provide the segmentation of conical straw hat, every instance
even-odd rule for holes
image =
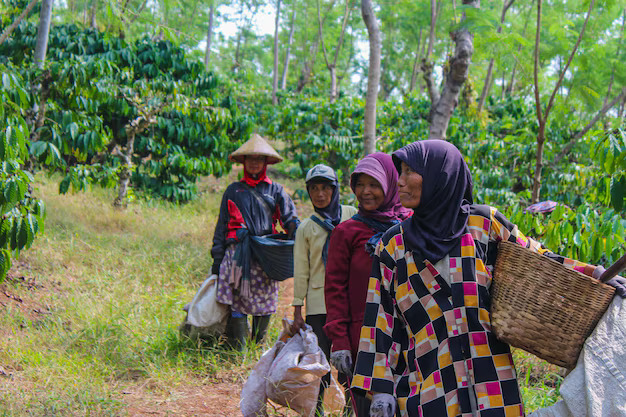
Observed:
[[[230,154],[229,159],[236,162],[243,163],[245,155],[261,155],[267,157],[266,164],[273,164],[281,162],[283,159],[262,136],[255,133],[252,134],[250,139],[234,152]]]

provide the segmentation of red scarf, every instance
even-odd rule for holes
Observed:
[[[244,165],[244,175],[242,181],[244,182],[251,187],[256,187],[259,183],[264,181],[270,183],[271,185],[271,180],[266,174],[267,164],[265,164],[262,170],[259,174],[257,179],[255,179],[249,174]]]

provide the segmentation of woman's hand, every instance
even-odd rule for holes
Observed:
[[[626,299],[626,278],[620,276],[616,276],[605,283],[611,286],[616,289],[615,293],[621,297]],[[592,277],[596,279],[599,279],[605,271],[605,268],[601,266],[597,266],[593,272]]]
[[[393,417],[395,414],[396,405],[396,401],[393,395],[384,393],[374,393],[372,399],[370,410],[370,417]]]
[[[353,363],[351,353],[349,350],[339,350],[331,353],[330,357],[330,361],[333,366],[340,372],[348,376],[351,380],[352,376],[352,367]]]
[[[302,306],[294,306],[294,317],[293,322],[291,326],[291,330],[292,334],[297,334],[300,329],[304,329],[305,327],[305,322],[302,316],[301,312]]]

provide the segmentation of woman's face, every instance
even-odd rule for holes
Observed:
[[[322,209],[326,208],[330,204],[333,192],[333,187],[328,183],[321,182],[319,183],[313,183],[308,186],[308,192],[312,202],[315,208]]]
[[[246,155],[244,161],[244,166],[246,170],[250,175],[254,176],[259,175],[262,171],[266,161],[266,157],[257,155]]]
[[[401,204],[405,207],[414,209],[418,207],[421,201],[422,189],[422,176],[410,168],[405,162],[401,162],[401,170],[398,181],[398,194]]]
[[[385,196],[382,187],[378,181],[372,177],[366,174],[360,174],[357,179],[354,189],[356,197],[362,208],[368,211],[374,211],[383,203]]]

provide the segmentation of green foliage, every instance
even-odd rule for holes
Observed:
[[[606,189],[607,181],[609,181],[611,205],[619,212],[626,212],[626,134],[623,128],[618,128],[601,136],[596,146],[595,153],[597,162],[610,177],[610,181],[605,177],[603,182]]]
[[[131,43],[120,38],[90,29],[81,29],[74,25],[59,25],[51,29],[48,50],[48,94],[48,110],[45,123],[39,130],[40,139],[31,149],[31,154],[42,166],[67,172],[59,191],[82,190],[95,183],[104,186],[113,186],[123,166],[119,153],[128,143],[127,129],[132,121],[156,111],[146,128],[136,134],[132,154],[132,182],[135,187],[172,201],[186,202],[198,193],[195,183],[198,176],[212,174],[219,176],[231,169],[227,156],[242,140],[246,139],[254,125],[253,120],[239,111],[236,101],[231,98],[227,85],[211,73],[206,73],[198,62],[188,60],[183,50],[166,41],[154,42],[146,37]],[[21,25],[11,40],[0,46],[0,51],[22,67],[25,75],[34,79],[42,76],[29,68],[30,53],[34,48],[36,29],[35,25]]]
[[[473,176],[475,202],[497,206],[517,224],[523,232],[542,241],[547,247],[559,253],[585,262],[609,264],[618,259],[625,247],[624,232],[626,225],[624,203],[626,176],[624,167],[626,146],[622,131],[618,129],[608,134],[596,132],[600,139],[590,135],[573,147],[570,153],[556,165],[549,163],[544,167],[542,199],[558,201],[559,206],[551,215],[543,217],[523,211],[530,201],[535,161],[535,139],[537,132],[534,110],[523,98],[512,98],[499,102],[491,102],[489,119],[471,112],[457,112],[452,116],[448,132],[448,140],[455,144],[465,156]],[[267,107],[260,109],[261,120],[267,120],[269,134],[284,139],[287,153],[299,169],[289,174],[302,177],[307,169],[320,162],[328,164],[338,171],[346,184],[348,175],[362,156],[362,114],[364,105],[361,100],[344,97],[331,104],[325,99],[289,96],[279,112]],[[378,150],[391,152],[411,142],[428,138],[430,102],[409,96],[402,104],[387,102],[378,107],[377,122]],[[547,129],[548,142],[544,154],[545,162],[553,161],[570,140],[578,126],[557,119]]]
[[[7,272],[11,266],[11,259],[18,256],[21,251],[30,247],[36,235],[43,230],[45,213],[44,203],[33,195],[31,184],[33,180],[32,174],[23,168],[24,161],[28,158],[29,134],[29,129],[24,117],[24,109],[28,109],[30,104],[23,80],[14,68],[0,64],[0,72],[2,72],[2,82],[0,86],[0,99],[3,104],[0,108],[0,250],[0,281],[4,280]]]

